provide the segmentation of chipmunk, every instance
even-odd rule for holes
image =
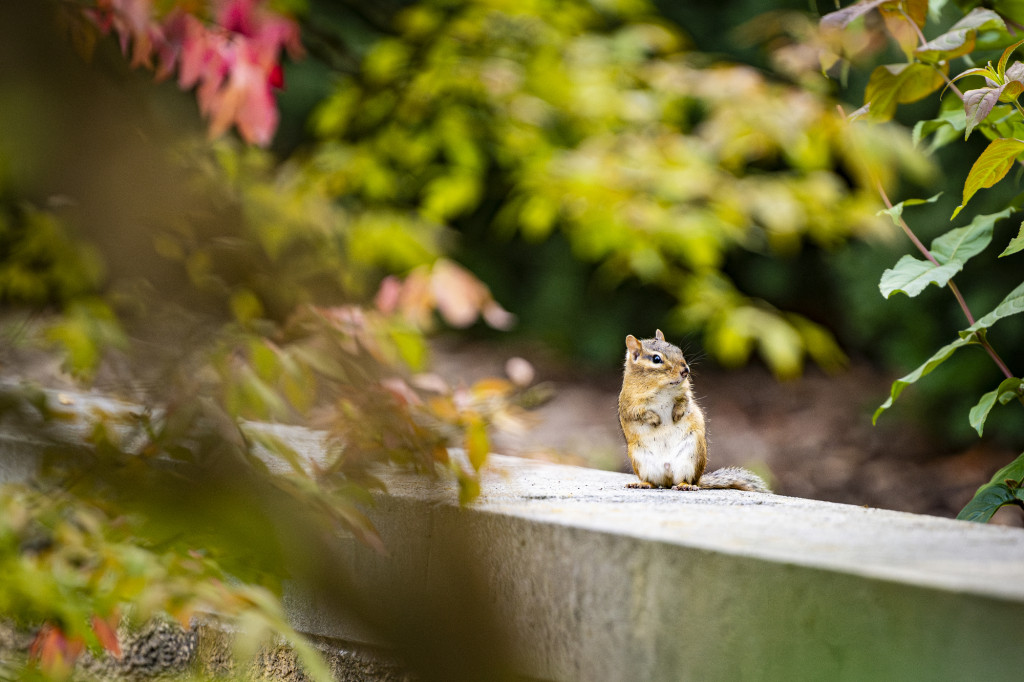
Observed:
[[[707,445],[704,415],[693,396],[688,365],[680,348],[666,341],[661,330],[657,330],[654,339],[637,340],[632,334],[625,337],[626,353],[623,382],[618,401],[618,411],[622,430],[626,440],[628,457],[639,480],[627,485],[632,488],[672,487],[677,490],[695,490],[703,488],[729,488],[761,492],[771,492],[763,480],[754,473],[740,467],[727,467],[704,475],[707,462]]]

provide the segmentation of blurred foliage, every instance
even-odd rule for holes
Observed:
[[[349,536],[383,552],[382,542],[362,511],[380,486],[371,469],[385,461],[457,480],[460,502],[469,503],[479,493],[478,472],[489,453],[491,424],[516,422],[522,385],[500,378],[457,388],[427,374],[424,332],[438,318],[458,327],[482,320],[505,327],[512,318],[469,271],[444,258],[432,226],[402,232],[410,256],[390,264],[361,235],[387,225],[386,217],[370,220],[337,203],[303,161],[285,162],[229,139],[202,141],[195,116],[174,87],[154,86],[126,64],[114,42],[97,40],[88,61],[80,58],[54,18],[70,5],[55,3],[6,3],[0,10],[0,121],[8,132],[0,142],[0,241],[4,246],[0,279],[6,311],[32,311],[19,332],[23,342],[59,349],[70,375],[146,406],[142,413],[68,407],[29,384],[4,384],[0,416],[4,428],[26,431],[47,447],[47,463],[35,483],[3,485],[0,556],[5,578],[0,587],[0,615],[38,631],[28,664],[47,677],[64,678],[83,645],[115,651],[117,619],[167,614],[187,625],[193,612],[213,612],[243,633],[236,653],[243,659],[272,634],[289,639],[313,679],[329,679],[322,661],[287,625],[279,600],[285,578],[319,593],[326,608],[357,610],[358,598],[346,591],[338,538]],[[314,426],[325,435],[313,454],[297,452],[276,432],[249,428],[251,419]],[[421,267],[389,280],[376,297],[387,264],[406,271],[410,262]]]
[[[788,259],[809,243],[829,250],[854,237],[876,236],[881,226],[870,178],[925,177],[928,167],[894,129],[848,129],[826,98],[770,80],[749,67],[711,63],[688,49],[686,36],[639,3],[508,3],[497,1],[420,3],[398,14],[396,34],[381,38],[367,50],[358,74],[343,78],[312,119],[319,141],[310,160],[330,192],[360,215],[367,228],[362,236],[384,266],[412,266],[419,253],[398,234],[417,234],[424,222],[441,235],[447,223],[479,236],[468,259],[483,263],[482,249],[498,255],[512,240],[537,245],[562,234],[574,259],[599,266],[588,274],[607,292],[628,281],[663,290],[673,302],[670,314],[677,328],[702,332],[708,352],[729,366],[746,362],[755,349],[779,376],[793,376],[808,355],[827,368],[842,363],[842,354],[828,331],[805,316],[784,311],[739,288],[724,267],[736,250]],[[543,250],[526,249],[516,268]],[[561,322],[571,330],[578,320],[569,316]],[[549,261],[544,268],[574,266]]]
[[[209,607],[250,633],[249,649],[268,631],[294,637],[280,616],[279,594],[285,578],[315,588],[326,608],[359,609],[340,572],[339,533],[380,549],[382,542],[362,512],[380,486],[372,469],[383,461],[455,478],[462,503],[476,497],[492,426],[517,423],[529,389],[516,377],[453,387],[428,372],[426,333],[438,326],[507,328],[516,320],[594,360],[617,357],[624,328],[665,318],[679,330],[698,334],[714,359],[735,366],[759,355],[779,377],[795,376],[808,358],[829,369],[845,359],[830,330],[837,314],[816,295],[831,270],[820,265],[851,241],[885,234],[875,187],[929,181],[931,167],[897,125],[849,126],[813,59],[820,40],[807,16],[786,13],[746,30],[747,45],[773,41],[772,75],[698,52],[692,38],[641,0],[477,0],[146,3],[142,0],[54,1],[0,4],[0,302],[35,315],[26,335],[61,350],[70,374],[146,406],[139,415],[97,410],[85,431],[62,431],[71,416],[27,384],[3,388],[3,424],[38,432],[49,447],[40,482],[3,489],[0,563],[26,569],[0,585],[0,612],[39,631],[32,664],[59,678],[81,646],[114,650],[109,635],[118,616],[167,613],[185,622],[192,610]],[[293,18],[310,58],[284,64],[280,134],[268,152],[224,136],[231,125],[243,139],[265,145],[278,120],[272,89],[281,83],[280,49],[293,46]],[[252,420],[314,426],[325,434],[316,457],[295,451],[277,431],[254,428]],[[160,78],[177,69],[177,83],[153,84],[137,66],[152,66]],[[324,678],[312,651],[301,649],[312,676]],[[868,30],[850,43],[864,52],[875,45]],[[269,42],[232,60],[264,32]]]
[[[1015,36],[1024,14],[1009,2],[988,10],[973,3],[956,3],[962,14],[946,21],[949,3],[924,0],[863,0],[823,16],[821,23],[824,36],[841,36],[844,32],[883,31],[900,49],[899,62],[875,66],[864,90],[864,105],[850,116],[882,123],[893,118],[901,104],[913,103],[930,95],[952,93],[933,117],[923,117],[914,124],[915,142],[926,142],[933,151],[969,138],[974,130],[989,140],[963,178],[962,200],[950,217],[953,222],[977,193],[1000,183],[1017,163],[1024,163],[1024,109],[1017,100],[1024,90],[1024,62],[1011,60],[1024,41]],[[1009,293],[987,304],[985,314],[976,315],[961,291],[959,275],[971,260],[983,254],[994,239],[996,226],[1020,212],[1020,197],[1000,201],[995,212],[976,212],[968,223],[940,234],[926,247],[904,214],[906,208],[938,203],[940,194],[926,199],[912,198],[893,204],[881,182],[876,187],[895,226],[902,229],[924,259],[906,254],[882,274],[878,289],[886,299],[898,293],[915,299],[932,285],[949,290],[963,315],[956,334],[944,335],[947,343],[911,372],[893,382],[889,398],[875,411],[875,420],[908,388],[946,363],[963,348],[974,346],[984,351],[1002,376],[996,388],[984,393],[968,413],[968,422],[980,437],[995,403],[1024,402],[1024,384],[995,348],[996,338],[1013,338],[1014,328],[1001,324],[997,333],[992,327],[1024,310],[1024,284],[1017,264]],[[1024,453],[980,488],[958,518],[986,522],[999,507],[1010,504],[1024,507],[1019,491],[1024,485]],[[824,63],[840,63],[847,55],[846,46],[839,40],[821,52]],[[980,272],[989,292],[1002,283],[995,260],[987,259],[992,265]],[[997,258],[1011,258],[1024,248],[1020,234],[1009,239]],[[963,395],[966,382],[961,380],[966,370],[962,364],[956,380]],[[976,66],[996,49],[1001,50],[983,66]],[[982,378],[987,374],[978,369],[966,373]]]
[[[155,617],[172,616],[188,627],[195,613],[218,613],[246,627],[236,644],[244,661],[270,636],[282,636],[294,647],[312,679],[331,680],[330,674],[313,649],[291,627],[273,593],[257,585],[240,583],[199,549],[183,552],[154,547],[149,536],[137,533],[138,518],[85,502],[58,488],[43,489],[7,484],[0,492],[0,568],[4,576],[4,589],[0,591],[0,613],[18,618],[15,624],[23,627],[48,622],[38,632],[30,650],[31,658],[23,675],[63,678],[72,674],[76,657],[86,648],[96,655],[106,652],[118,657],[122,655],[117,633],[123,615],[136,624]]]

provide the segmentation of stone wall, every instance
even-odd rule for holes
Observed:
[[[292,588],[286,598],[294,623],[331,651],[387,651],[434,679],[655,680],[1020,680],[1019,647],[1024,635],[1024,531],[874,509],[738,491],[626,490],[631,476],[494,455],[483,473],[483,496],[467,509],[458,507],[454,483],[391,470],[380,472],[389,489],[368,512],[389,548],[386,556],[341,537],[348,563],[337,575],[354,599],[352,613],[326,609],[319,594]],[[0,434],[0,478],[19,478],[32,469],[33,449],[31,434]],[[319,436],[299,429],[269,426],[311,460],[319,458]],[[405,676],[389,662],[381,675]]]

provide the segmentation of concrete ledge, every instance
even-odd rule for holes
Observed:
[[[469,508],[458,508],[454,483],[386,469],[381,475],[390,490],[368,511],[391,552],[386,557],[344,538],[347,580],[379,616],[371,629],[322,608],[316,595],[293,592],[286,598],[298,628],[338,643],[381,645],[380,632],[400,633],[406,640],[449,645],[445,652],[482,648],[502,658],[496,668],[521,676],[550,680],[866,680],[1020,679],[1017,651],[1024,633],[1024,531],[874,509],[736,491],[626,490],[630,476],[494,455],[483,472],[483,496]],[[0,434],[0,480],[31,470],[31,437]],[[318,434],[287,427],[270,427],[313,461],[321,457]],[[80,396],[71,401],[84,412],[90,399]]]
[[[367,590],[395,609],[411,587],[428,591],[459,590],[446,582],[447,555],[463,556],[470,547],[482,595],[503,623],[519,673],[554,680],[869,679],[1019,679],[1020,667],[1014,654],[1024,633],[1024,531],[874,509],[736,491],[626,490],[630,476],[495,456],[485,470],[482,498],[467,510],[454,507],[454,489],[395,472],[385,477],[391,496],[381,497],[372,516],[394,554],[387,559],[356,550],[352,568]]]

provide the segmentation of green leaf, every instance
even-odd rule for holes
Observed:
[[[896,226],[900,227],[900,218],[905,207],[910,206],[921,205],[927,203],[934,203],[942,196],[941,192],[927,199],[920,199],[912,198],[894,205],[890,208],[884,209],[878,212],[877,215],[888,215]]]
[[[1002,381],[995,391],[997,395],[998,402],[1004,405],[1011,401],[1024,395],[1024,379],[1015,377],[1011,377]]]
[[[966,330],[960,332],[961,337],[965,338],[990,327],[996,322],[1004,318],[1024,311],[1024,281],[1011,291],[995,309],[978,320]]]
[[[1024,44],[1024,39],[1021,39],[1006,48],[1000,57],[997,68],[1001,81],[1006,72],[1006,64],[1010,55],[1019,47]]]
[[[940,100],[945,93],[945,90],[962,78],[972,76],[982,76],[987,81],[996,82],[1001,79],[998,74],[991,68],[991,63],[986,67],[981,67],[971,68],[964,71],[952,78],[943,89],[942,93],[940,93]]]
[[[1010,207],[998,213],[976,216],[972,222],[966,226],[951,230],[932,241],[930,250],[932,254],[941,265],[954,260],[964,263],[985,249],[991,241],[993,233],[994,224],[999,220],[1006,218],[1014,212]]]
[[[1019,24],[1024,21],[1024,4],[1019,0],[991,0],[985,4],[989,5],[1003,16]],[[957,0],[957,4],[963,8],[966,2],[972,5],[981,4],[980,0]]]
[[[1012,487],[1019,488],[1024,480],[1024,452],[1012,462],[995,472],[989,482],[991,484],[995,484],[999,483],[1006,484],[1012,484]]]
[[[976,36],[978,31],[994,29],[1005,29],[1005,23],[998,13],[990,9],[976,8],[954,24],[943,34],[918,47],[915,51],[915,56],[926,61],[949,60],[968,53],[974,50]]]
[[[982,130],[985,136],[990,140],[1001,138],[1011,138],[1024,139],[1024,121],[1014,105],[1001,104],[996,106],[988,117],[986,125]]]
[[[905,254],[897,263],[894,268],[888,269],[884,272],[879,283],[879,289],[884,297],[888,298],[894,293],[899,292],[911,297],[918,296],[930,283],[942,287],[957,273],[962,269],[963,263],[957,260],[937,265],[929,261],[923,261]]]
[[[951,26],[949,30],[951,31],[968,28],[972,28],[980,30],[997,29],[1005,28],[1005,23],[1002,17],[996,12],[990,9],[980,8],[975,8],[961,19]],[[934,1],[930,4],[935,5]]]
[[[957,519],[983,523],[988,521],[997,509],[1005,505],[1019,503],[1024,500],[1024,490],[1020,487],[1024,478],[1024,452],[1012,462],[1002,468],[993,475],[989,482],[979,487],[971,501],[957,514]]]
[[[928,135],[934,135],[927,149],[928,152],[932,152],[959,139],[960,135],[966,128],[966,114],[962,106],[955,109],[946,111],[935,119],[918,121],[913,128],[912,140],[914,145],[918,146]]]
[[[1004,484],[987,484],[979,489],[971,500],[959,513],[956,519],[979,523],[987,523],[997,510],[1003,506],[1017,503],[1018,499],[1014,491]]]
[[[97,298],[82,298],[70,303],[64,313],[45,332],[46,339],[61,348],[65,354],[65,368],[74,376],[84,379],[91,379],[97,369],[104,354],[111,348],[123,349],[127,347],[127,337],[112,307],[104,300]]]
[[[482,189],[479,177],[469,173],[459,172],[454,174],[437,177],[426,185],[423,190],[424,195],[422,213],[431,220],[438,222],[444,222],[475,207],[479,200]]]
[[[541,194],[534,194],[525,199],[519,212],[519,223],[524,237],[533,242],[541,241],[549,236],[555,224],[560,208],[556,202]]]
[[[876,423],[880,415],[890,407],[907,386],[914,383],[924,376],[928,374],[948,359],[961,347],[977,343],[973,334],[958,339],[941,348],[924,363],[912,372],[893,382],[890,396],[874,413],[872,422]]]
[[[999,256],[1000,258],[1006,256],[1016,253],[1024,249],[1024,221],[1022,223],[1017,236],[1012,239],[1004,251]]]
[[[396,38],[389,38],[377,41],[368,52],[363,62],[363,71],[367,79],[374,84],[383,84],[392,82],[400,76],[408,66],[411,56],[412,48]]]
[[[389,332],[391,340],[394,344],[402,361],[411,369],[416,372],[423,371],[427,363],[429,350],[423,337],[413,329],[409,328],[393,327]]]
[[[963,202],[953,213],[953,219],[979,189],[991,187],[1006,175],[1019,154],[1024,150],[1024,141],[1013,138],[1001,138],[992,141],[974,163],[969,174],[964,187]]]
[[[969,28],[953,29],[921,45],[914,50],[914,56],[922,60],[932,62],[952,59],[971,52],[974,48],[977,30]]]
[[[822,17],[820,24],[823,29],[843,29],[857,19],[886,2],[890,2],[892,0],[869,0],[865,2],[858,2],[847,7],[828,13]]]
[[[247,289],[243,288],[235,292],[230,296],[229,303],[233,315],[236,320],[242,324],[246,324],[260,318],[265,314],[262,302],[257,295]]]
[[[998,391],[994,390],[984,394],[970,411],[969,416],[970,425],[976,430],[979,436],[983,436],[983,427],[988,415],[996,401]]]

